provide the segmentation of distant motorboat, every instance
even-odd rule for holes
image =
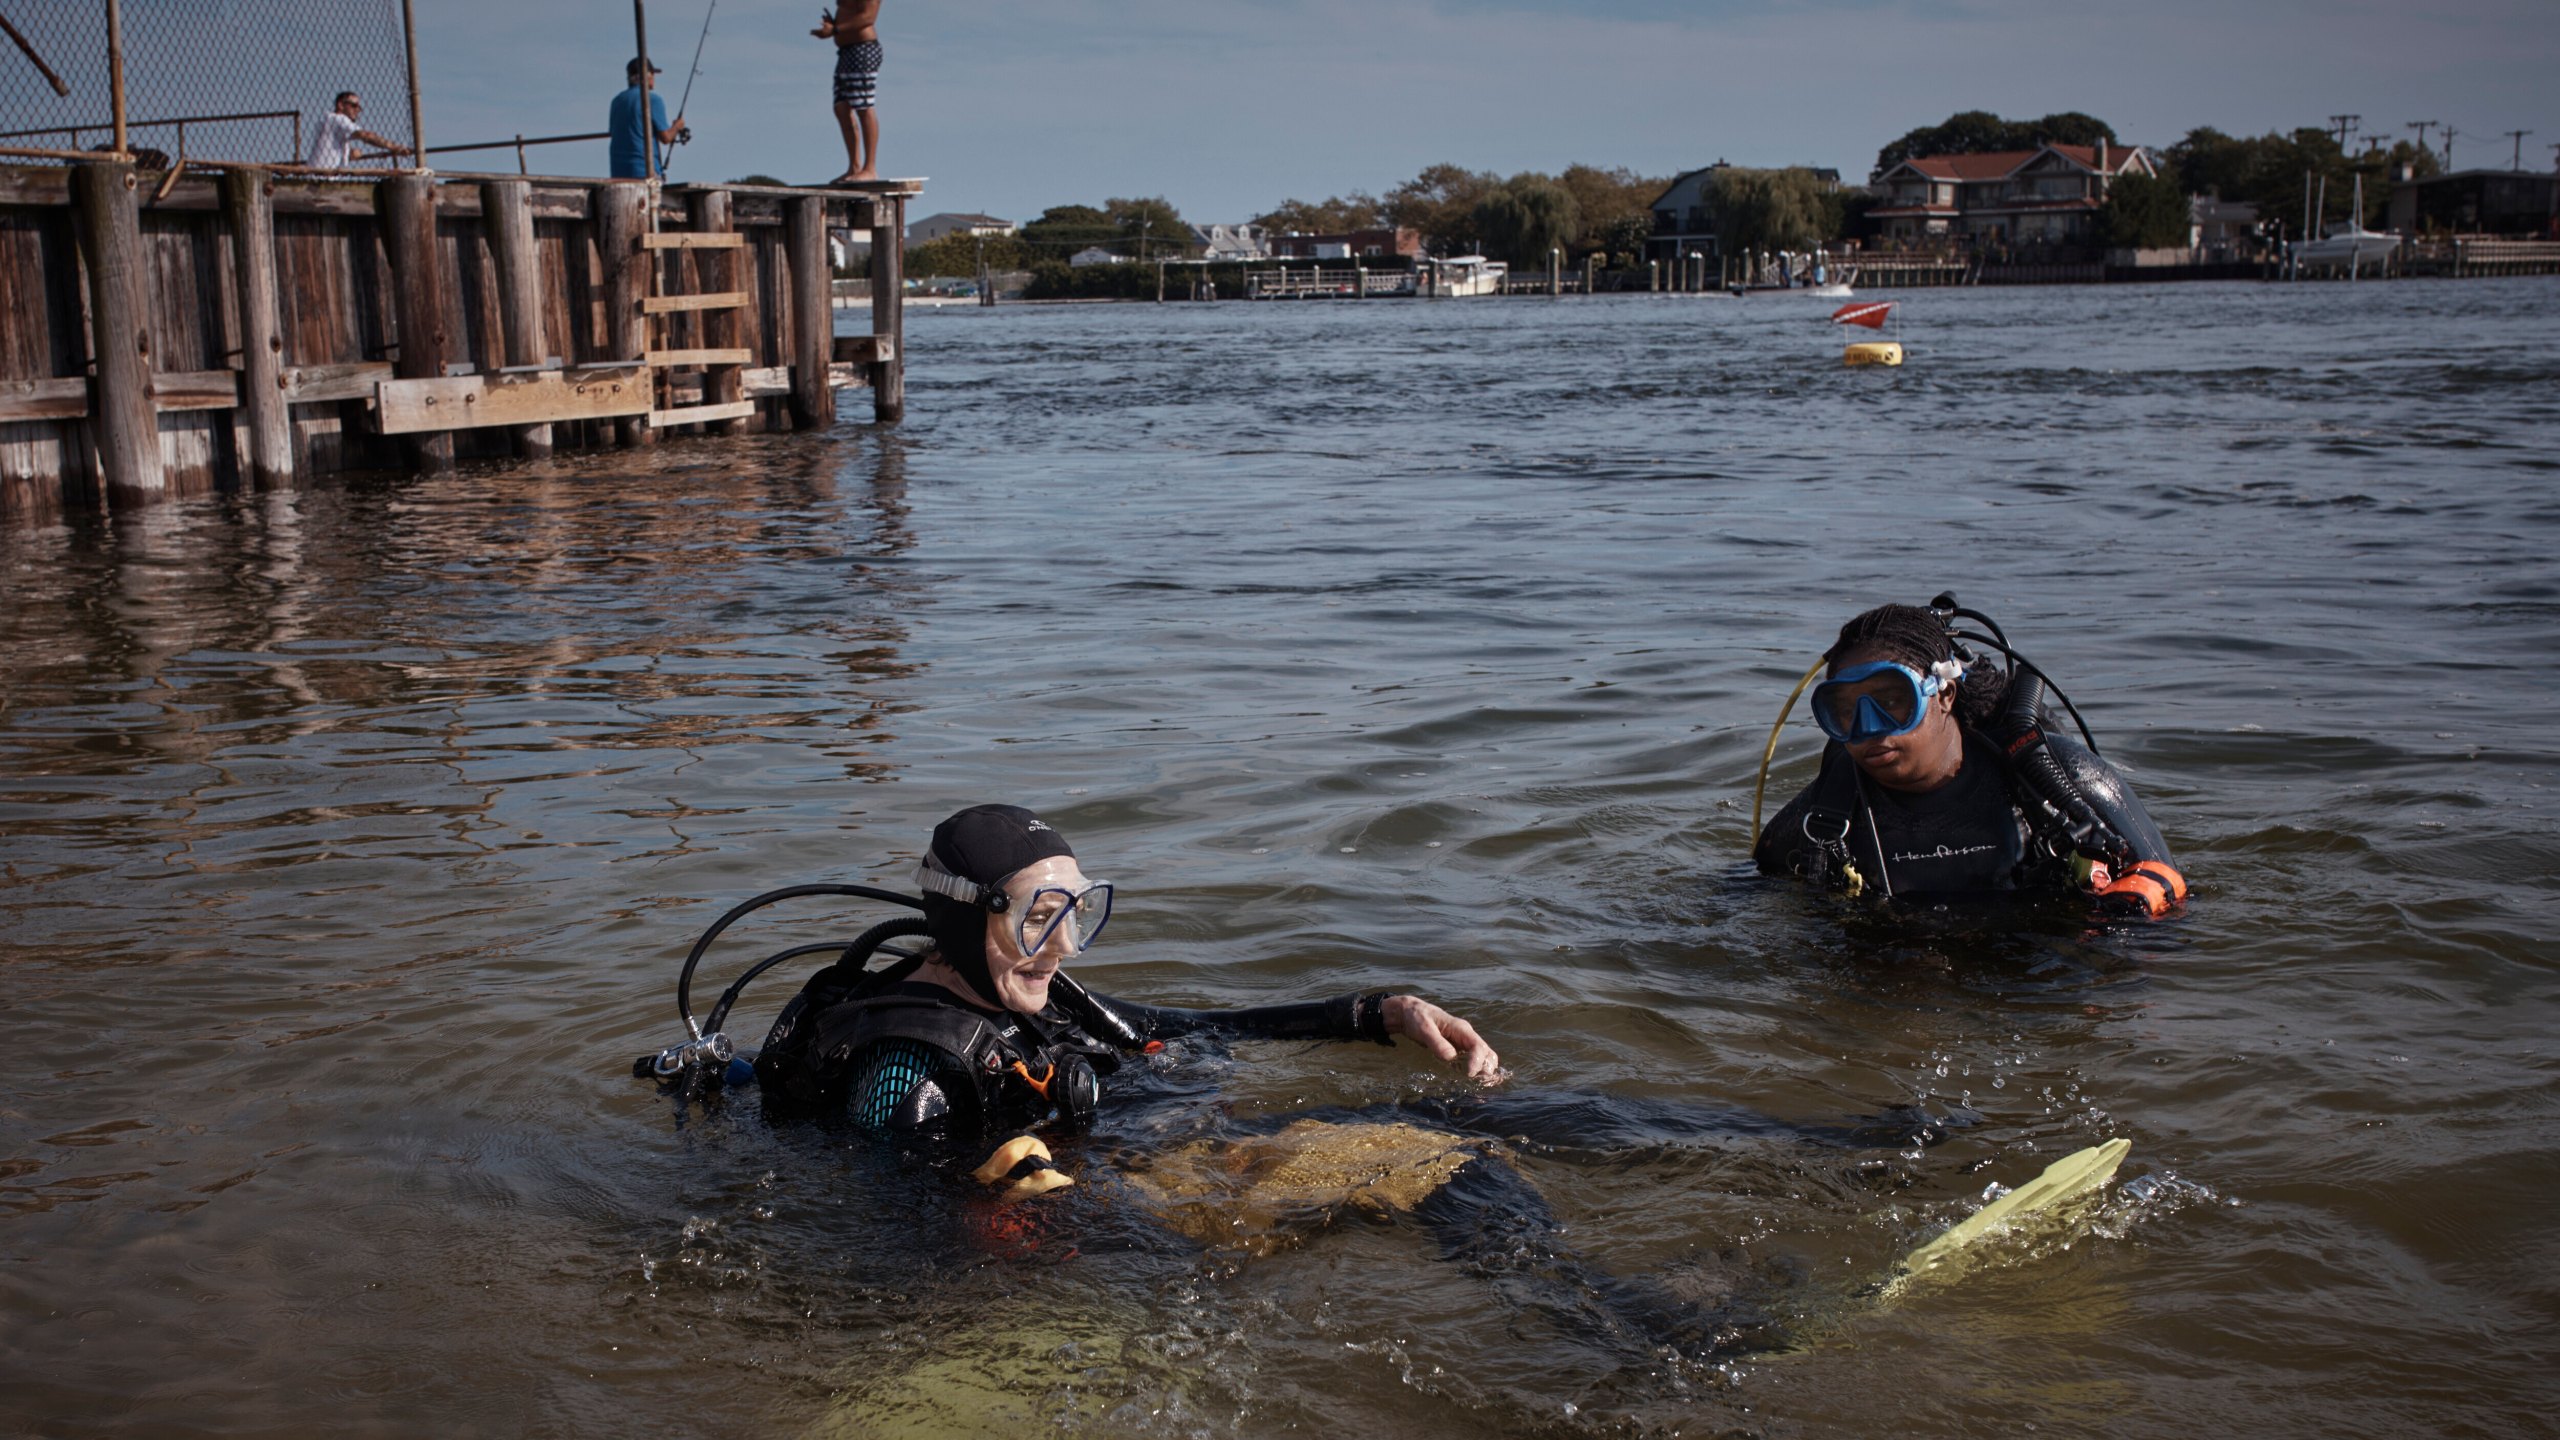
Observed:
[[[1431,263],[1435,278],[1431,293],[1443,297],[1502,295],[1508,272],[1507,263],[1490,260],[1480,254],[1444,258]]]

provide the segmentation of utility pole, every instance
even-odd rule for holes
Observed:
[[[2345,150],[2350,134],[2360,126],[2361,116],[2356,114],[2337,114],[2329,117],[2329,124],[2338,131],[2338,142],[2341,149]]]
[[[2419,150],[2423,152],[2426,148],[2426,132],[2441,123],[2433,120],[2409,122],[2403,127],[2417,132],[2417,143]]]
[[[2443,126],[2444,155],[2443,168],[2449,174],[2453,169],[2453,147],[2456,136],[2460,133],[2454,126],[2448,124]]]
[[[2504,132],[2514,143],[2513,155],[2511,159],[2511,169],[2521,173],[2521,139],[2534,132],[2527,130]]]

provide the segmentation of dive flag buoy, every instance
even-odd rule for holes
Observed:
[[[2131,1141],[2119,1138],[2069,1155],[2048,1166],[2038,1177],[2001,1196],[1905,1257],[1884,1286],[1880,1299],[1891,1300],[1922,1280],[1949,1279],[1962,1272],[1968,1251],[1987,1236],[2008,1231],[2025,1222],[2050,1217],[2108,1184],[2129,1151]]]
[[[1899,342],[1855,342],[1846,347],[1844,361],[1847,366],[1901,366],[1905,354]],[[1839,307],[1830,317],[1834,323],[1881,330],[1894,307],[1895,301],[1853,302]]]

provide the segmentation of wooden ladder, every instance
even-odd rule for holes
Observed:
[[[645,358],[655,385],[661,376],[667,377],[666,397],[672,399],[671,371],[682,369],[703,371],[702,404],[650,410],[647,421],[653,429],[743,419],[756,413],[756,402],[742,398],[743,368],[754,359],[752,350],[741,347],[659,349],[660,317],[683,313],[736,311],[749,306],[751,294],[736,290],[700,293],[665,293],[671,266],[660,263],[660,252],[743,251],[747,237],[732,230],[645,233],[640,241],[651,262],[647,267],[650,293],[641,302],[648,347]],[[725,277],[734,284],[738,273],[733,255]]]

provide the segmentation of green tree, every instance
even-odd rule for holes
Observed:
[[[1062,262],[1081,249],[1099,245],[1117,248],[1123,236],[1112,217],[1098,208],[1079,205],[1053,206],[1036,219],[1026,223],[1020,229],[1020,239],[1037,256]]]
[[[1470,171],[1450,163],[1428,166],[1413,179],[1391,189],[1381,202],[1387,224],[1418,231],[1430,253],[1443,256],[1481,251],[1484,242],[1476,224],[1476,208],[1503,183],[1492,173]]]
[[[789,183],[776,177],[759,173],[734,178],[729,184],[740,185],[773,186],[777,187],[785,186]]]
[[[2059,112],[2031,120],[2010,121],[1985,110],[1956,113],[1940,125],[1916,128],[1879,150],[1874,177],[1908,159],[1940,155],[2026,150],[2046,144],[2095,145],[2101,141],[2118,143],[2113,128],[2105,122],[2080,112]]]
[[[1376,197],[1359,191],[1314,203],[1291,198],[1256,218],[1255,222],[1279,233],[1336,234],[1384,226],[1384,207]]]
[[[1777,171],[1728,167],[1717,172],[1714,194],[1718,239],[1726,253],[1809,249],[1829,238],[1838,220],[1825,185],[1812,171],[1801,166]]]
[[[2408,141],[2350,156],[2341,149],[2333,132],[2308,127],[2251,138],[2235,137],[2201,126],[2170,147],[2165,157],[2188,191],[2256,205],[2263,220],[2280,223],[2288,234],[2300,234],[2307,203],[2317,202],[2321,213],[2314,226],[2346,217],[2358,176],[2364,180],[2365,224],[2379,225],[2387,213],[2391,185],[2404,166],[2418,179],[2440,173],[2436,156]]]
[[[1667,187],[1668,180],[1640,175],[1624,167],[1598,167],[1578,163],[1567,167],[1555,180],[1573,198],[1580,229],[1573,249],[1627,254],[1639,250],[1651,228],[1651,203]]]
[[[2116,248],[2174,248],[2187,246],[2192,234],[2189,195],[2174,171],[2156,176],[2128,173],[2113,180],[2097,220],[2106,245]]]
[[[908,274],[919,277],[970,277],[978,274],[982,255],[985,267],[993,272],[1026,269],[1033,259],[1031,248],[1012,235],[977,236],[960,231],[905,249],[904,268]]]
[[[1572,195],[1548,176],[1523,173],[1496,189],[1479,201],[1472,218],[1487,255],[1521,268],[1542,268],[1548,263],[1550,250],[1563,249],[1577,237],[1580,228]]]
[[[1164,197],[1114,198],[1105,202],[1104,211],[1116,228],[1123,252],[1145,260],[1180,258],[1196,249],[1189,226]]]

